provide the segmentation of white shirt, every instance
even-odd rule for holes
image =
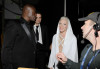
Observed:
[[[40,23],[38,28],[39,38],[38,42],[42,44],[43,44],[42,39],[42,35]],[[33,27],[36,34],[36,25],[33,26],[35,27]]]

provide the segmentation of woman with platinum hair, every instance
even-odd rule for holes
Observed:
[[[70,23],[70,19],[69,21],[68,17],[62,16],[64,17],[61,17],[58,23],[57,31],[55,35],[53,36],[52,43],[51,53],[49,59],[48,67],[51,69],[62,69],[60,65],[60,68],[59,65],[58,61],[56,57],[56,54],[60,52],[64,53],[65,57],[66,56],[71,60],[75,62],[78,62],[78,55],[77,44],[77,40],[74,34],[73,33],[72,28]]]

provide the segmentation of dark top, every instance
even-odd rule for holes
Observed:
[[[36,51],[37,49],[36,54],[37,52],[36,59],[36,63],[38,64],[36,64],[39,69],[46,69],[46,64],[48,63],[49,57],[49,44],[48,33],[47,26],[45,25],[41,25],[41,35],[43,44],[42,44],[38,42],[36,44]]]
[[[66,66],[66,69],[80,69],[81,63],[88,49],[91,45],[89,44],[87,45],[86,46],[83,50],[81,54],[81,59],[80,57],[79,63],[76,63],[72,61],[69,59],[68,59],[67,63],[63,64]],[[91,63],[89,69],[96,69],[94,68],[100,69],[100,51]],[[92,57],[93,57],[98,50],[94,51],[93,52],[92,47],[89,51],[89,53],[88,53],[83,66],[83,69],[87,69],[87,66]],[[99,50],[100,50],[100,49],[99,48]]]
[[[34,34],[35,33],[31,31],[30,28],[29,23],[22,18],[20,20],[16,21],[12,20],[14,21],[9,21],[6,26],[5,28],[4,37],[4,42],[2,48],[1,55],[2,63],[5,64],[12,64],[13,66],[20,67],[25,67],[34,68],[35,66],[35,53],[36,49],[35,51],[36,47],[35,49],[36,46]],[[30,40],[25,31],[21,25],[22,23],[26,23],[25,24],[29,31],[32,38],[31,40]]]
[[[42,40],[43,44],[42,44],[38,42],[37,42],[36,46],[38,50],[39,48],[39,52],[43,53],[41,52],[45,53],[49,51],[49,42],[48,33],[48,29],[46,25],[41,25],[41,30]]]

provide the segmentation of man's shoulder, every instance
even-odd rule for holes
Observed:
[[[7,20],[5,25],[4,28],[5,30],[9,29],[14,30],[19,28],[19,23],[20,25],[19,20]]]
[[[84,48],[81,54],[81,55],[85,54],[91,45],[92,44],[87,44]]]
[[[9,24],[18,24],[20,21],[20,19],[16,19],[12,20],[8,20],[6,21],[8,25]]]
[[[15,25],[16,27],[16,23],[17,25],[19,21],[17,20],[9,20],[7,21],[6,22],[6,26]]]
[[[40,25],[41,29],[45,31],[48,31],[48,29],[47,25]]]
[[[40,24],[41,27],[46,28],[47,28],[47,25]]]
[[[89,44],[88,44],[84,47],[87,49],[91,46],[93,45]]]

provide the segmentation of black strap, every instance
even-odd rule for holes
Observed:
[[[26,23],[22,23],[21,25],[25,31],[31,41],[31,35],[28,29],[25,24]]]

